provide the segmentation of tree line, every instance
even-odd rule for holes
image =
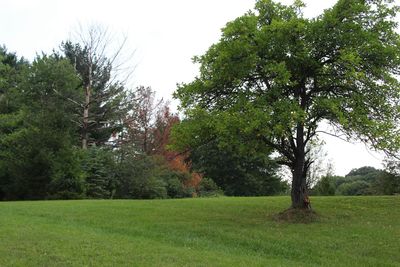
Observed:
[[[80,42],[65,41],[60,45],[60,49],[49,54],[39,54],[32,63],[7,50],[4,46],[0,48],[0,200],[38,199],[107,198],[162,198],[185,197],[205,194],[218,191],[218,186],[206,179],[202,182],[201,175],[191,171],[183,156],[166,148],[171,127],[180,121],[178,116],[170,112],[168,103],[157,99],[153,90],[149,87],[141,86],[132,90],[126,87],[123,80],[118,79],[115,71],[118,67],[116,62],[120,47],[116,48],[117,53],[105,54],[107,43],[106,32],[94,27],[83,33]]]
[[[171,128],[180,123],[179,117],[170,111],[169,102],[157,98],[155,91],[151,87],[142,86],[132,89],[127,87],[124,81],[126,73],[118,73],[120,55],[123,43],[110,53],[106,53],[109,43],[106,30],[96,27],[92,27],[79,35],[79,41],[63,41],[58,49],[49,54],[42,53],[30,62],[10,51],[4,46],[0,48],[0,200],[101,198],[172,198],[219,195],[225,193],[229,195],[262,195],[283,193],[287,187],[273,171],[275,167],[265,168],[270,162],[264,157],[247,158],[230,153],[211,144],[196,153],[182,153],[169,148]]]
[[[338,176],[329,171],[318,180],[311,190],[311,194],[316,195],[346,195],[350,196],[359,195],[387,195],[400,194],[400,179],[399,164],[394,162],[390,162],[385,170],[376,169],[372,167],[367,166],[351,170],[346,176]]]

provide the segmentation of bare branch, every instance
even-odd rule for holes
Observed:
[[[66,100],[67,100],[76,105],[78,105],[78,106],[83,108],[84,106],[83,104],[76,101],[68,97],[63,96],[60,92],[53,88],[53,91],[58,95]]]
[[[346,140],[343,136],[347,137],[347,136],[343,134],[341,135],[339,135],[328,132],[320,130],[314,132],[316,133],[314,134],[321,133],[332,136],[344,141],[348,142],[349,141],[346,137]]]

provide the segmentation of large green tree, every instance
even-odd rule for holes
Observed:
[[[279,153],[278,162],[289,167],[292,174],[291,194],[292,208],[309,208],[306,180],[306,176],[312,163],[310,157],[310,143],[318,136],[320,123],[326,121],[350,139],[357,139],[368,143],[375,148],[390,151],[399,149],[399,116],[400,88],[396,76],[399,72],[400,54],[400,40],[396,30],[395,17],[399,8],[390,0],[340,0],[332,7],[316,18],[306,19],[302,13],[303,3],[299,1],[287,6],[268,0],[257,0],[255,9],[227,24],[219,42],[211,46],[205,54],[193,60],[200,65],[200,74],[193,82],[180,85],[175,94],[186,113],[186,121],[194,121],[204,112],[212,116],[230,115],[243,127],[236,130],[251,134],[255,140],[259,140]],[[177,131],[176,146],[183,148],[190,145],[197,135]]]

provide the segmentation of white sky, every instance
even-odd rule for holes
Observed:
[[[251,0],[117,0],[110,1],[101,0],[2,0],[0,11],[0,45],[5,44],[8,49],[31,60],[41,51],[50,52],[60,44],[79,23],[83,24],[98,23],[107,26],[118,34],[125,34],[128,38],[128,48],[132,51],[136,50],[134,57],[130,60],[129,64],[136,67],[133,77],[134,85],[150,86],[158,92],[158,96],[167,99],[172,99],[171,93],[176,89],[176,83],[187,82],[191,81],[198,73],[198,67],[191,62],[192,56],[203,54],[211,44],[217,42],[220,36],[220,30],[225,24],[253,8],[255,1]],[[372,154],[361,144],[352,145],[331,137],[325,137],[326,144],[325,149],[328,154],[327,159],[332,160],[337,174],[344,175],[352,169],[367,165],[381,168],[382,155]],[[305,0],[307,7],[305,11],[306,16],[312,17],[317,15],[334,4],[335,0]],[[280,2],[288,4],[293,1],[285,0]]]

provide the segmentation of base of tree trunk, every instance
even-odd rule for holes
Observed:
[[[309,224],[307,223],[312,223],[317,221],[319,217],[317,213],[314,210],[310,209],[306,209],[290,208],[280,213],[279,213],[274,216],[274,219],[279,222],[300,223]]]

